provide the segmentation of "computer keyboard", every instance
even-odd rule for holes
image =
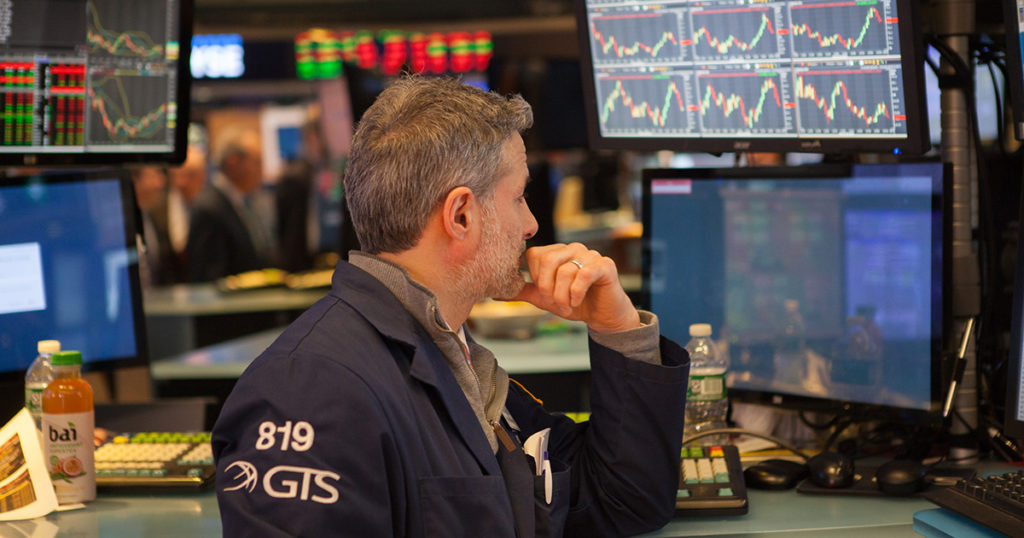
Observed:
[[[95,451],[96,481],[99,488],[169,489],[173,490],[202,489],[212,483],[215,472],[209,432],[148,432],[144,433],[126,433],[113,436]]]
[[[748,513],[748,500],[739,453],[736,447],[731,445],[684,446],[682,450],[682,468],[676,502],[676,515],[685,516],[706,516],[739,515]]]
[[[1009,536],[1020,536],[1024,531],[1024,470],[1003,474],[959,480],[954,486],[928,491],[924,497],[942,507]]]

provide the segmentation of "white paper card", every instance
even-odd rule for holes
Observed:
[[[44,458],[38,432],[29,412],[23,408],[0,431],[0,521],[21,520],[45,516],[57,508],[58,503]]]

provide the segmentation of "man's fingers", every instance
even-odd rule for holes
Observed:
[[[572,316],[574,310],[583,304],[591,287],[605,277],[615,280],[616,276],[613,261],[579,243],[566,245],[551,245],[531,249],[525,254],[535,289],[527,292],[535,305],[564,317]]]
[[[583,267],[578,270],[573,279],[569,290],[569,296],[571,307],[576,308],[581,305],[592,285],[602,277],[606,275],[609,269],[608,262],[611,262],[610,258],[602,256],[597,251],[590,251],[584,259],[580,260]],[[615,268],[613,262],[611,268]]]
[[[570,295],[570,289],[577,277],[583,270],[570,260],[562,264],[557,268],[555,282],[552,297],[554,301],[558,306],[563,316],[570,315],[573,306]]]
[[[559,270],[572,259],[582,257],[589,251],[586,247],[578,242],[567,245],[549,245],[541,247],[532,248],[527,251],[527,262],[530,269],[531,277],[543,294],[553,300],[555,296],[556,281],[559,276]]]
[[[619,284],[617,269],[613,260],[579,243],[566,245],[550,245],[528,249],[525,256],[533,282],[527,283],[514,299],[528,302],[542,309],[568,319],[584,321],[592,328],[601,332],[613,332],[639,326],[639,316]]]

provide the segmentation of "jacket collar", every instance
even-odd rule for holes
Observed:
[[[383,284],[367,272],[345,261],[341,261],[337,264],[332,280],[332,295],[349,305],[386,338],[399,342],[410,351],[410,375],[421,382],[436,387],[439,394],[461,437],[481,466],[489,474],[501,474],[500,469],[489,444],[474,413],[443,356],[426,331],[404,307],[397,297]]]

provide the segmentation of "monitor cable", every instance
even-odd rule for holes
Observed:
[[[746,435],[766,440],[774,443],[778,446],[787,450],[793,453],[799,457],[805,462],[811,458],[808,455],[794,445],[780,438],[770,435],[739,428],[719,428],[698,433],[691,436],[683,441],[683,446],[703,438],[712,436],[729,434],[742,435]]]

